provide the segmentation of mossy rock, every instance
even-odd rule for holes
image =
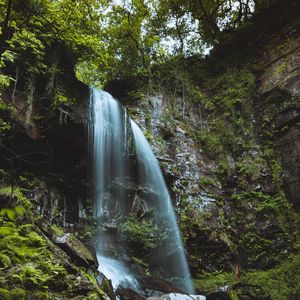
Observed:
[[[54,236],[53,239],[56,245],[57,245],[67,253],[70,257],[77,265],[85,267],[94,266],[98,266],[98,262],[97,259],[86,246],[73,235],[73,234],[68,233],[60,236]]]

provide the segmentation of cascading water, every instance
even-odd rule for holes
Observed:
[[[164,242],[156,253],[152,256],[153,265],[159,266],[163,274],[169,278],[179,277],[182,281],[180,285],[187,293],[194,293],[188,266],[181,237],[172,205],[169,193],[164,179],[157,160],[154,155],[149,144],[141,130],[135,122],[131,120],[131,126],[133,131],[137,155],[138,156],[139,176],[141,183],[145,188],[145,193],[140,197],[147,199],[150,204],[147,204],[155,209],[156,216],[158,219],[156,223],[160,225],[160,229],[164,234]]]
[[[94,215],[99,221],[100,226],[97,236],[97,255],[100,266],[99,270],[111,280],[115,288],[120,284],[124,287],[130,287],[136,290],[140,289],[137,281],[122,261],[112,257],[111,253],[115,252],[126,254],[127,250],[120,242],[116,222],[117,217],[125,218],[132,211],[134,207],[141,206],[150,211],[154,226],[159,229],[161,242],[160,246],[152,251],[149,260],[151,270],[158,271],[165,278],[171,280],[177,277],[177,282],[173,283],[188,293],[193,293],[193,289],[184,250],[168,190],[158,163],[145,137],[137,124],[130,120],[125,109],[112,96],[105,92],[93,89],[91,94],[93,156],[92,189],[94,204]],[[128,187],[133,176],[137,185],[135,193],[128,192]],[[137,158],[137,170],[132,166],[131,161],[133,156]],[[134,153],[130,153],[132,148]]]
[[[126,195],[124,189],[126,180],[129,173],[128,160],[129,162],[129,135],[128,128],[130,124],[126,111],[111,95],[103,91],[93,89],[91,97],[92,119],[92,141],[93,145],[92,150],[93,161],[92,168],[92,194],[94,206],[94,217],[99,220],[100,227],[97,234],[97,257],[100,264],[100,271],[108,278],[112,280],[112,284],[115,289],[119,285],[137,290],[138,288],[138,283],[123,263],[112,257],[107,256],[114,251],[121,252],[125,251],[119,247],[117,240],[116,225],[115,223],[117,215],[121,215],[125,213]]]
[[[95,208],[94,213],[95,217],[99,217],[108,220],[113,220],[111,214],[117,210],[123,213],[124,198],[124,194],[121,188],[124,184],[128,173],[128,159],[129,155],[128,136],[128,131],[127,129],[130,124],[125,109],[109,94],[103,91],[93,89],[92,94],[93,134],[93,175],[94,183],[93,196],[96,201],[94,201]]]

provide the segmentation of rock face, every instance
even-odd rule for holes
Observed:
[[[134,119],[143,130],[152,147],[155,154],[160,163],[164,173],[165,179],[170,188],[170,191],[173,197],[174,204],[179,205],[182,198],[186,198],[190,201],[201,198],[204,204],[210,201],[208,190],[202,189],[199,185],[200,178],[216,166],[213,161],[206,162],[192,135],[193,129],[197,128],[202,121],[200,118],[200,113],[197,108],[190,106],[178,108],[183,110],[180,118],[175,118],[170,110],[169,103],[170,99],[165,93],[160,95],[149,97],[146,102],[139,102],[125,103],[132,119]],[[179,98],[178,105],[184,105]],[[183,122],[182,118],[187,122],[188,117],[188,123]]]
[[[38,213],[48,220],[72,229],[78,222],[80,218],[84,218],[89,207],[87,173],[88,175],[87,134],[89,96],[87,87],[76,81],[73,88],[77,93],[77,102],[73,105],[58,105],[54,111],[49,108],[48,98],[42,105],[39,101],[34,101],[29,124],[27,124],[19,103],[25,102],[21,98],[16,100],[17,116],[13,121],[14,129],[7,131],[2,140],[0,165],[8,175],[15,178],[16,174],[23,177],[22,186],[27,189],[26,195],[32,199]],[[35,114],[40,114],[38,119]]]
[[[263,129],[266,127],[273,132],[273,140],[281,156],[286,194],[297,209],[300,209],[300,145],[300,130],[299,126],[300,116],[300,37],[297,35],[299,28],[295,27],[293,33],[286,32],[282,32],[282,35],[273,41],[271,50],[267,55],[267,67],[260,79],[259,95],[256,100],[256,106],[260,116],[268,116],[268,120],[259,118],[258,119]]]
[[[122,300],[144,300],[145,298],[140,295],[136,292],[128,288],[124,289],[117,288],[116,293]]]
[[[191,79],[201,95],[196,102],[181,85],[178,93],[168,85],[169,91],[160,82],[156,91],[144,91],[144,97],[126,97],[126,93],[117,93],[121,101],[128,109],[130,116],[142,128],[160,163],[173,200],[184,235],[190,264],[194,274],[200,270],[211,272],[222,270],[230,271],[241,264],[242,268],[270,268],[280,261],[281,257],[292,251],[292,240],[293,224],[288,222],[289,206],[286,199],[292,204],[294,208],[299,209],[300,179],[299,101],[300,91],[300,41],[299,21],[297,15],[300,6],[294,1],[289,1],[283,11],[279,7],[267,22],[261,17],[258,28],[250,28],[248,35],[238,36],[231,47],[221,49],[209,63],[222,64],[212,68],[209,79],[198,74],[201,70],[188,74],[198,76],[198,81]],[[253,85],[249,94],[243,95],[243,84],[239,84],[253,75]],[[207,130],[206,141],[210,142],[210,148],[204,148],[201,133]],[[232,130],[234,121],[240,122],[237,126],[242,128],[241,132]],[[228,144],[218,144],[221,135],[229,140]],[[212,137],[216,126],[221,133],[216,140]],[[222,159],[217,158],[214,147],[223,154]],[[238,51],[238,59],[227,53]],[[221,93],[211,88],[211,82],[217,86]],[[246,119],[248,123],[247,128],[240,126]],[[227,90],[222,91],[227,83],[227,77],[229,82]],[[226,105],[230,106],[231,111],[226,111]],[[281,220],[280,214],[284,215],[285,221]],[[187,211],[188,205],[194,208]],[[223,127],[218,125],[223,120]],[[279,20],[275,25],[273,19]],[[231,148],[230,139],[234,141]],[[240,72],[245,68],[247,72]]]

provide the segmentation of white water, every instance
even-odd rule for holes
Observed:
[[[97,255],[99,259],[99,271],[111,280],[114,288],[120,285],[138,290],[138,283],[123,262],[112,257],[108,257],[107,253],[116,252],[126,254],[127,249],[120,245],[116,224],[117,217],[126,217],[134,199],[126,190],[128,178],[135,172],[130,169],[130,155],[129,151],[131,138],[133,133],[138,163],[138,183],[142,190],[141,196],[147,207],[155,211],[156,225],[164,234],[163,246],[155,250],[152,254],[150,264],[153,269],[161,273],[166,279],[179,278],[181,282],[177,285],[189,293],[193,293],[188,266],[170,197],[158,163],[145,137],[139,127],[132,121],[128,117],[125,109],[108,93],[93,89],[91,97],[92,119],[92,155],[93,159],[92,186],[92,195],[94,203],[94,215],[105,230],[99,229],[97,236]]]
[[[126,177],[128,156],[127,133],[127,124],[128,122],[126,112],[122,106],[109,94],[103,91],[93,89],[92,93],[93,125],[93,162],[94,190],[95,208],[94,213],[96,217],[104,217],[111,218],[111,214],[116,210],[116,207],[122,204],[122,191],[112,185],[117,181],[122,184]],[[117,209],[122,210],[119,206]]]
[[[166,274],[170,277],[179,277],[184,280],[182,286],[185,292],[189,293],[193,293],[194,291],[190,277],[190,274],[181,237],[172,205],[170,196],[164,179],[157,160],[154,155],[149,144],[141,130],[135,122],[131,120],[131,126],[133,131],[139,166],[139,177],[144,186],[148,187],[150,191],[156,195],[154,203],[152,203],[152,207],[157,210],[158,216],[160,219],[164,221],[160,226],[167,234],[163,253],[161,251],[158,259],[157,264],[164,266]]]
[[[114,289],[117,289],[119,285],[120,286],[124,288],[128,288],[129,287],[135,291],[139,291],[140,287],[137,281],[127,268],[122,262],[115,259],[98,254],[97,253],[97,258],[100,264],[100,270],[106,277],[112,281],[112,285]]]
[[[93,127],[92,128],[93,135],[92,140],[93,145],[92,150],[93,161],[92,184],[92,194],[94,202],[94,215],[99,221],[101,227],[105,227],[105,231],[100,229],[97,235],[97,256],[99,263],[99,271],[112,281],[113,288],[117,288],[120,285],[137,290],[139,285],[136,280],[123,263],[112,257],[107,257],[104,253],[113,251],[124,252],[124,249],[119,249],[116,240],[115,228],[116,216],[124,213],[125,195],[122,186],[124,186],[128,172],[128,159],[129,155],[128,150],[127,136],[128,134],[127,129],[129,122],[125,109],[109,94],[103,91],[93,89],[91,97]],[[110,226],[113,232],[108,231]]]

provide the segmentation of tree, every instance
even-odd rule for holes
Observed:
[[[200,0],[196,1],[190,0],[158,0],[157,20],[160,20],[166,28],[171,20],[175,18],[176,27],[178,21],[190,14],[192,18],[190,20],[191,25],[195,24],[197,27],[197,32],[201,37],[204,42],[213,45],[220,41],[224,32],[234,29],[250,18],[253,13],[254,3],[252,0]],[[187,31],[181,31],[186,37],[191,33]]]

